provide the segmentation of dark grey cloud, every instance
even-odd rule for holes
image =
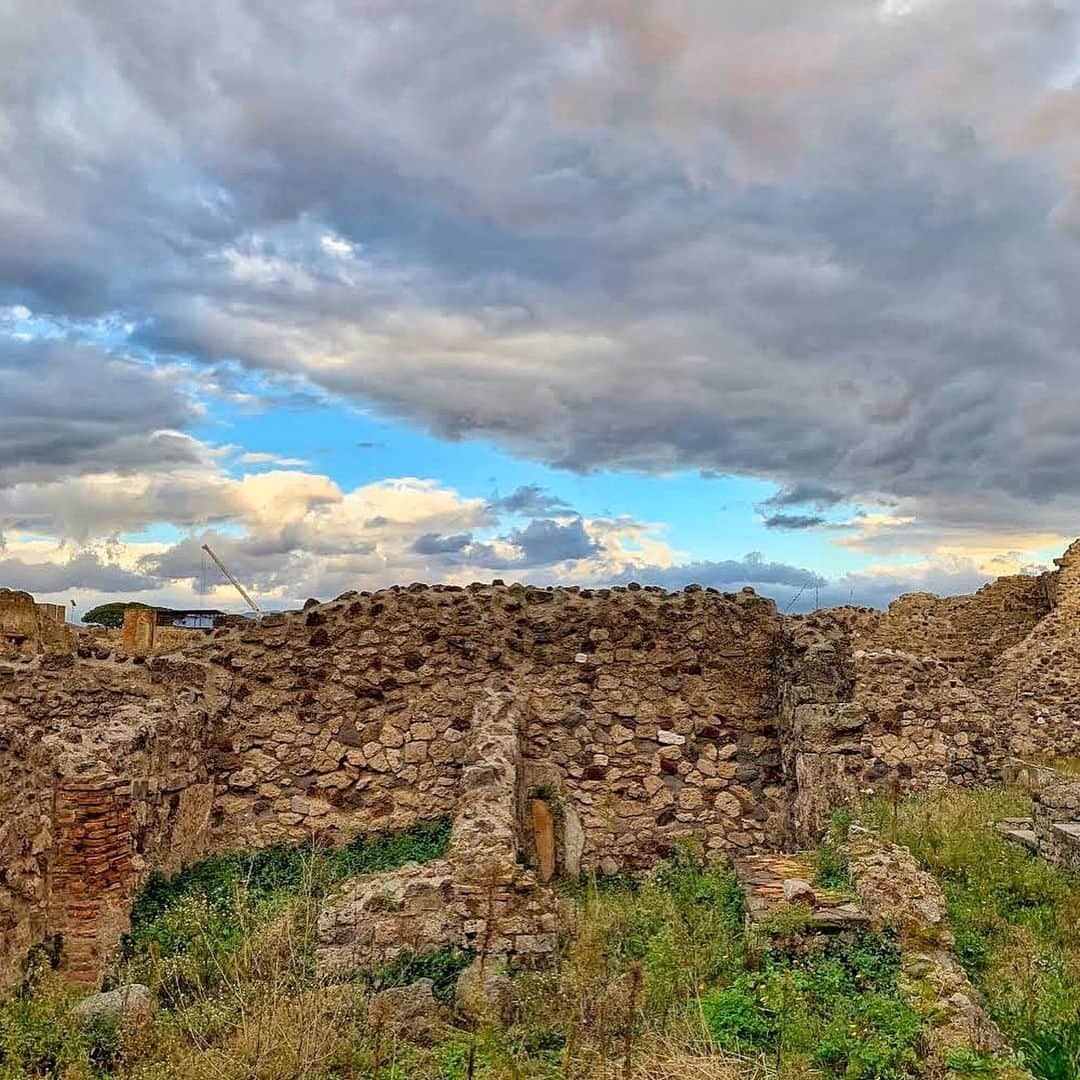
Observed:
[[[522,549],[522,556],[509,565],[524,567],[542,566],[563,561],[585,559],[599,552],[599,546],[587,533],[580,519],[564,523],[551,519],[533,519],[525,528],[512,531],[505,539]]]
[[[769,594],[778,586],[792,586],[798,589],[811,589],[825,587],[828,583],[826,579],[814,571],[779,562],[767,561],[758,552],[752,552],[740,559],[692,562],[665,567],[639,566],[629,569],[617,579],[616,583],[638,582],[674,590],[693,584],[716,587],[728,591],[748,584]]]
[[[770,508],[778,509],[797,506],[811,506],[817,509],[825,509],[841,503],[844,497],[841,493],[824,485],[810,482],[802,482],[784,486],[768,499],[759,504],[759,509]]]
[[[526,527],[513,530],[504,537],[504,541],[520,549],[520,554],[510,557],[500,553],[493,545],[476,541],[471,533],[444,535],[429,533],[421,535],[412,545],[412,552],[423,555],[448,557],[447,566],[465,563],[500,570],[537,568],[563,562],[590,558],[600,552],[600,545],[588,535],[580,518],[565,523],[549,518],[533,518]]]
[[[103,593],[129,592],[156,588],[160,583],[152,577],[126,569],[116,564],[101,560],[99,556],[91,552],[82,552],[63,561],[46,563],[28,562],[16,557],[0,557],[0,587],[26,590],[35,593],[54,593],[69,590],[90,590]]]
[[[576,514],[572,507],[562,499],[549,493],[538,484],[520,486],[508,495],[492,499],[488,505],[493,511],[529,517],[539,517],[555,514]]]
[[[223,6],[15,2],[0,58],[0,299],[67,316],[124,312],[142,348],[299,379],[382,410],[447,438],[481,438],[553,465],[575,470],[693,468],[765,478],[782,486],[774,508],[890,503],[938,529],[997,526],[1006,511],[1036,530],[1058,530],[1080,514],[1079,319],[1071,296],[1079,271],[1068,108],[1047,91],[1075,61],[1080,8],[1038,0],[977,0],[869,7],[861,0],[747,5],[740,0],[635,8],[590,0],[564,5],[293,4],[284,13],[253,0]],[[107,441],[73,423],[74,443],[21,428],[21,452],[51,468],[137,456],[141,432]],[[171,407],[149,394],[147,419]]]
[[[426,555],[453,554],[461,552],[474,541],[471,533],[463,533],[444,536],[434,533],[427,533],[422,535],[413,543],[412,548],[415,553]]]
[[[774,514],[764,518],[763,523],[768,529],[793,530],[804,530],[814,528],[826,523],[826,519],[819,515],[789,514]]]
[[[167,378],[141,366],[112,357],[91,346],[62,341],[22,341],[0,336],[0,484],[96,471],[146,471],[192,464],[200,460],[199,444],[176,431],[189,425],[197,415],[190,400]]]
[[[198,591],[227,585],[223,576],[201,549],[203,543],[208,543],[234,575],[256,596],[286,587],[290,594],[309,576],[318,561],[303,548],[301,537],[277,534],[241,537],[228,533],[209,532],[186,537],[164,551],[141,557],[138,562],[138,571],[161,587],[173,583],[191,583]]]

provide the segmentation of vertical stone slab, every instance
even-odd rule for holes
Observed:
[[[126,651],[139,655],[149,655],[154,648],[156,627],[156,613],[153,609],[139,608],[127,608],[124,613],[124,621],[121,636],[121,644]]]
[[[556,850],[555,819],[550,805],[546,799],[531,799],[531,813],[537,862],[537,879],[541,882],[550,882],[556,873]]]
[[[459,873],[479,884],[513,880],[518,870],[518,819],[519,797],[518,784],[522,761],[521,742],[523,719],[516,695],[505,685],[492,683],[482,690],[475,703],[471,732],[471,742],[462,772],[461,797],[452,832],[449,856]]]

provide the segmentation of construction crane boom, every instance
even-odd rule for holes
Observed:
[[[203,544],[202,548],[221,571],[259,618],[263,613],[257,604],[240,583],[226,567],[207,544]]]

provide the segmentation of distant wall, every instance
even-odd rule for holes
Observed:
[[[25,591],[0,588],[0,659],[29,659],[45,652],[73,652],[75,645],[74,633],[66,626],[66,609],[61,605],[35,603],[33,596]]]

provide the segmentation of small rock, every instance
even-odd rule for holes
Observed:
[[[407,1031],[415,1037],[427,1037],[441,1022],[441,1009],[433,994],[434,981],[426,977],[406,986],[386,989],[375,994],[369,1006],[369,1020],[371,1024],[386,1027],[396,1031]]]
[[[913,909],[921,915],[929,925],[935,926],[941,923],[943,918],[943,913],[940,907],[931,900],[926,898],[915,900],[912,904]]]
[[[79,1002],[74,1008],[73,1015],[82,1021],[107,1020],[123,1020],[137,1026],[147,1022],[153,1010],[151,990],[145,984],[133,983],[118,987],[111,991],[95,993]]]
[[[455,1008],[461,1016],[474,1020],[487,1018],[504,1020],[509,1017],[513,1003],[513,988],[509,976],[494,964],[493,958],[488,957],[481,973],[480,960],[475,961],[460,974],[455,989]]]
[[[783,881],[783,892],[785,900],[791,903],[801,903],[812,907],[816,901],[816,895],[812,886],[806,880],[795,878],[788,878]]]
[[[665,745],[681,745],[685,744],[686,740],[685,736],[672,731],[664,730],[659,730],[657,734],[657,741]]]

